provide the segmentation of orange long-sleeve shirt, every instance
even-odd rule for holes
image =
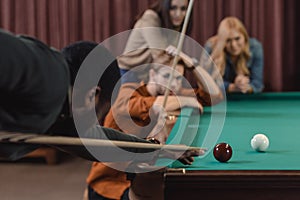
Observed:
[[[134,134],[145,139],[156,124],[155,116],[152,121],[149,112],[156,99],[156,97],[150,95],[145,84],[135,83],[125,83],[120,89],[118,97],[105,119],[104,126],[112,128],[130,134]],[[93,164],[86,182],[99,194],[108,198],[116,199],[120,199],[124,191],[130,186],[130,182],[126,180],[126,173],[113,169],[99,162],[92,163]],[[180,94],[187,96],[196,95],[199,102],[203,105],[211,105],[211,96],[200,88],[194,90],[188,89],[182,89]]]
[[[119,95],[115,103],[112,108],[107,115],[104,122],[104,126],[119,130],[125,133],[136,134],[140,137],[139,130],[135,130],[129,126],[125,127],[120,128],[116,122],[122,120],[126,126],[126,122],[131,121],[125,113],[129,110],[133,120],[139,125],[142,126],[148,124],[149,116],[149,110],[155,101],[155,97],[152,97],[144,86],[140,87],[140,83],[129,83],[123,85],[120,90]],[[130,185],[130,181],[126,180],[126,173],[113,169],[99,162],[94,162],[91,168],[89,175],[87,179],[87,183],[99,194],[108,198],[115,199],[120,199],[123,193]],[[132,93],[129,106],[127,106],[129,100],[128,95]],[[116,115],[112,113],[115,111]]]

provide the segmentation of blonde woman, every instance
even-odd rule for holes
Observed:
[[[219,26],[217,35],[210,37],[205,45],[206,51],[210,54],[220,73],[223,77],[225,90],[229,93],[235,92],[248,93],[257,93],[263,91],[263,49],[261,43],[257,40],[253,38],[249,38],[248,34],[242,22],[237,17],[226,17],[221,22]]]

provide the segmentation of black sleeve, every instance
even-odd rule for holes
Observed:
[[[66,99],[69,83],[69,72],[65,61],[61,54],[34,38],[13,35],[13,34],[0,29],[0,92],[1,96],[0,101],[0,130],[28,133],[35,133],[44,134],[49,127],[54,123],[58,116]],[[15,160],[36,149],[40,145],[22,144],[0,144],[0,157],[4,157]]]
[[[0,29],[0,82],[0,129],[12,131],[44,133],[55,121],[59,114],[65,101],[69,84],[69,73],[66,62],[61,54],[38,40],[33,38],[22,36],[17,36]]]
[[[156,157],[158,152],[153,149],[145,148],[146,149],[133,147],[131,148],[123,148],[115,146],[111,147],[95,146],[89,146],[84,144],[81,146],[74,146],[70,145],[66,146],[57,146],[59,149],[76,156],[78,156],[88,160],[99,162],[126,162],[130,161],[141,162],[151,162]],[[148,141],[129,134],[125,134],[116,130],[99,126],[95,126],[89,130],[80,138],[85,138],[106,140],[125,141],[129,142],[146,143],[152,143]]]

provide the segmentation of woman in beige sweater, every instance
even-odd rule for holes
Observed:
[[[138,16],[133,28],[130,33],[125,49],[122,55],[118,57],[118,61],[121,73],[121,75],[127,74],[121,78],[123,83],[130,82],[138,82],[142,80],[145,74],[147,75],[148,69],[150,63],[158,63],[162,64],[171,59],[165,50],[170,45],[177,46],[179,35],[182,28],[189,0],[158,0],[140,15]],[[192,25],[190,20],[186,33],[189,34]]]

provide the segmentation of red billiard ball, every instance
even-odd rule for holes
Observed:
[[[230,145],[226,143],[220,143],[218,144],[214,147],[213,154],[216,160],[218,160],[220,162],[226,162],[231,158],[232,154],[232,149]]]

